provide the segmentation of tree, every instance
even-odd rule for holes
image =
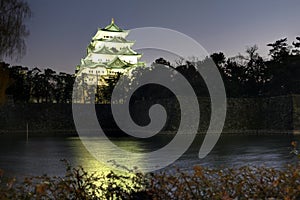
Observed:
[[[55,76],[56,72],[53,70],[49,68],[48,68],[44,70],[43,77],[43,87],[44,93],[43,97],[45,98],[45,102],[47,103],[52,101],[53,94],[55,83]]]
[[[292,51],[293,54],[296,55],[300,55],[300,37],[296,37],[297,42],[294,42],[292,43],[294,47]]]
[[[9,70],[8,68],[9,64],[2,62],[0,62],[0,105],[4,104],[6,99],[6,90],[12,83],[12,79],[10,79],[9,74]]]
[[[7,87],[6,93],[12,95],[13,95],[14,101],[17,102],[25,103],[29,101],[30,97],[30,86],[29,81],[27,77],[28,69],[27,67],[17,66],[13,66],[9,68],[9,77],[13,80],[13,84],[8,88]]]
[[[63,100],[64,103],[68,103],[72,102],[72,98],[73,86],[75,79],[75,77],[73,75],[69,74],[65,74],[63,75],[64,83]]]
[[[54,84],[53,85],[53,97],[56,103],[70,103],[72,100],[72,92],[73,88],[74,78],[72,75],[62,72],[58,73],[60,74],[54,74],[53,79]]]
[[[42,88],[40,87],[41,82],[41,78],[40,74],[41,70],[36,67],[28,71],[27,77],[28,77],[30,84],[30,101],[33,102],[36,100],[39,103],[40,100],[42,95]]]
[[[225,80],[226,78],[229,74],[228,70],[225,66],[226,61],[226,57],[225,57],[224,53],[220,52],[218,53],[214,53],[210,56],[211,58],[214,62],[218,68],[220,72],[223,79],[225,82],[224,78]]]
[[[117,75],[110,78],[105,81],[109,84],[108,85],[101,88],[101,91],[96,91],[102,93],[97,95],[100,95],[102,97],[101,102],[104,103],[102,102],[109,103],[111,100],[112,94],[115,86],[119,80],[121,76],[121,73],[117,73]]]
[[[266,72],[267,67],[264,62],[263,58],[257,53],[258,48],[255,44],[254,46],[246,48],[246,55],[239,55],[231,59],[227,62],[225,67],[229,74],[231,81],[239,83],[243,88],[243,93],[248,96],[259,95],[262,87],[265,83],[269,81],[270,77]]]
[[[206,67],[207,63],[208,61],[209,63],[209,59],[208,57],[203,60],[199,61],[185,61],[187,62],[183,65],[176,66],[176,71],[177,71],[183,75],[189,82],[190,84],[193,88],[197,96],[202,96],[206,97],[209,96],[207,88],[205,82],[203,78],[197,70],[196,68]],[[173,79],[175,85],[176,77],[175,75]],[[184,95],[185,91],[181,91],[184,93],[181,95]]]
[[[163,58],[160,58],[156,59],[154,63],[159,64],[165,65],[170,67],[171,66],[170,62],[166,60]]]
[[[25,37],[29,35],[29,32],[26,27],[24,23],[24,19],[31,17],[31,11],[27,2],[25,2],[22,0],[0,0],[0,60],[4,60],[4,57],[8,57],[13,58],[11,57],[15,56],[19,57],[25,54]]]
[[[225,53],[220,52],[218,53],[214,53],[210,56],[213,60],[217,66],[221,66],[225,64],[226,60],[226,58],[224,54]]]
[[[283,39],[278,40],[273,43],[268,44],[266,45],[273,48],[269,50],[269,56],[270,54],[274,62],[282,63],[285,62],[290,54],[290,47],[287,43],[287,38],[283,38]]]
[[[262,57],[257,53],[258,48],[255,44],[254,46],[246,48],[246,53],[249,55],[244,59],[248,60],[247,64],[246,65],[246,72],[248,76],[249,80],[251,80],[256,83],[265,83],[269,78],[267,74],[265,73],[267,68]]]

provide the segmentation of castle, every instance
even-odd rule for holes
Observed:
[[[135,42],[126,40],[127,35],[129,34],[129,30],[124,30],[115,24],[114,19],[112,19],[110,24],[104,28],[99,28],[97,32],[91,41],[87,48],[87,54],[85,58],[81,60],[81,64],[77,66],[76,71],[76,76],[81,76],[86,84],[91,85],[106,86],[109,79],[116,77],[119,73],[122,74],[127,70],[140,66],[144,66],[145,63],[139,61],[142,55],[132,50],[132,46],[133,46]]]

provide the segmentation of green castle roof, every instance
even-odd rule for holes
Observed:
[[[107,42],[123,43],[135,43],[133,41],[129,41],[124,38],[118,37],[114,36],[116,37],[113,37],[113,38],[109,40],[104,40]]]
[[[92,39],[92,41],[100,41],[107,42],[122,43],[130,43],[134,44],[135,42],[136,41],[131,41],[127,40],[124,38],[114,36],[112,39],[102,39],[104,38],[98,39]]]
[[[120,55],[140,55],[128,47],[125,47],[121,49],[118,53]]]
[[[124,68],[130,66],[131,64],[121,60],[117,55],[112,61],[107,64],[110,68]]]
[[[95,53],[104,54],[114,54],[109,48],[104,45],[100,50],[96,51],[95,52]]]
[[[119,32],[123,32],[123,30],[114,23],[114,19],[112,18],[111,24],[107,26],[103,29],[102,30],[108,31]]]

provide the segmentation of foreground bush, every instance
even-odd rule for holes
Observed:
[[[253,167],[247,166],[236,169],[232,168],[220,169],[212,169],[195,166],[192,173],[188,173],[177,170],[177,174],[171,174],[163,173],[153,175],[147,192],[150,194],[153,199],[221,199],[225,200],[236,199],[286,199],[284,200],[300,199],[300,163],[293,165],[288,165],[285,169],[277,170],[273,168],[263,167]],[[291,142],[292,148],[291,153],[295,154],[300,162],[300,155],[297,149],[297,142]]]
[[[289,166],[283,170],[276,170],[272,168],[266,168],[244,167],[237,169],[209,169],[196,166],[192,172],[183,172],[179,170],[175,173],[144,174],[138,173],[129,173],[126,175],[122,175],[111,172],[107,174],[98,175],[87,173],[82,167],[72,168],[68,164],[65,177],[51,177],[45,176],[25,178],[22,183],[17,183],[15,179],[7,179],[3,178],[3,172],[0,172],[1,181],[0,194],[1,199],[222,199],[226,200],[233,199],[300,199],[300,170],[299,166]]]
[[[145,176],[140,173],[129,173],[126,175],[117,174],[112,171],[105,174],[88,173],[81,167],[72,168],[65,160],[66,166],[66,173],[64,177],[52,177],[46,176],[26,177],[23,182],[17,182],[15,178],[3,178],[3,171],[0,171],[0,199],[73,199],[79,199],[77,200],[87,199],[143,199],[146,183]]]
[[[286,170],[282,171],[269,168],[262,168],[244,167],[237,169],[225,169],[221,170],[204,168],[196,166],[192,174],[185,173],[178,171],[177,175],[160,174],[153,177],[150,191],[152,191],[152,197],[156,199],[227,199],[225,200],[234,199],[300,199],[300,171],[298,167],[289,166]]]

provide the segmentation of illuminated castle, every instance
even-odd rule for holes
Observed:
[[[129,34],[129,30],[124,30],[120,28],[115,24],[114,19],[112,19],[111,23],[103,29],[99,28],[97,32],[90,43],[87,48],[87,54],[85,58],[81,60],[81,64],[77,66],[76,71],[77,76],[84,76],[84,82],[90,85],[107,85],[107,80],[114,77],[119,73],[123,74],[125,71],[138,66],[144,66],[145,63],[139,61],[142,55],[138,53],[131,49],[135,42],[126,40],[127,35]]]

